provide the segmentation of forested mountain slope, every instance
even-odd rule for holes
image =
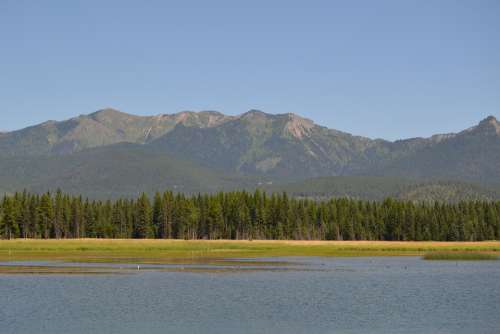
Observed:
[[[48,190],[61,189],[68,193],[104,199],[105,198],[130,197],[137,196],[143,192],[151,193],[168,189],[179,192],[191,193],[220,191],[252,186],[258,182],[252,178],[217,172],[213,170],[198,166],[188,161],[183,161],[166,154],[160,154],[136,144],[118,144],[109,146],[91,149],[64,156],[40,156],[4,157],[0,159],[0,191],[12,193],[17,190],[26,189],[33,192],[42,193]]]
[[[424,181],[417,179],[382,176],[338,176],[336,177],[323,177],[310,179],[278,185],[271,185],[263,187],[269,192],[286,192],[293,196],[322,199],[334,197],[346,197],[358,199],[379,201],[389,197],[403,200],[416,201],[431,201],[453,202],[477,200],[484,201],[491,201],[500,200],[500,185],[484,185],[454,181]]]
[[[409,177],[425,177],[437,179],[442,178],[477,181],[485,183],[500,183],[500,123],[493,117],[488,117],[476,126],[454,135],[449,135],[431,144],[426,145],[405,155],[393,159],[381,160],[379,165],[365,171],[371,174],[388,175],[395,175]]]
[[[272,115],[257,111],[251,111],[218,126],[209,128],[186,127],[182,125],[151,143],[152,146],[197,162],[206,166],[233,171],[237,171],[249,174],[266,175],[281,179],[293,179],[324,175],[340,175],[349,163],[362,158],[366,149],[375,143],[371,140],[318,126],[311,121],[292,114]]]

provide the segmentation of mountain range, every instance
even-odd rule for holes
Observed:
[[[267,187],[275,190],[313,178],[317,180],[325,177],[345,183],[346,179],[370,177],[389,182],[396,180],[406,187],[411,185],[449,187],[450,182],[462,189],[465,183],[487,188],[500,183],[500,123],[491,115],[476,125],[457,133],[435,135],[428,138],[416,138],[394,141],[368,138],[317,125],[313,121],[294,114],[269,114],[255,109],[237,116],[228,116],[216,111],[186,112],[153,116],[136,116],[108,108],[60,122],[50,121],[16,131],[0,133],[0,191],[10,192],[26,188],[33,191],[60,188],[64,190],[99,197],[130,196],[138,192],[171,189],[188,192],[201,192],[244,188]]]

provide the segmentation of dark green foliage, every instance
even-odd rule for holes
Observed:
[[[152,211],[151,207],[150,202],[146,194],[143,193],[137,201],[135,210],[136,214],[134,224],[134,234],[133,234],[135,238],[155,238],[154,229],[152,223]]]
[[[286,193],[269,195],[258,190],[252,194],[244,191],[190,196],[168,192],[156,194],[152,203],[144,192],[137,200],[92,201],[58,192],[39,195],[24,192],[4,196],[0,203],[0,238],[81,238],[85,237],[106,238],[250,239],[345,240],[414,240],[475,241],[500,239],[500,202],[484,201],[464,201],[454,204],[450,203],[401,201],[389,198],[378,202],[373,202],[342,198],[319,201],[289,197]]]
[[[199,166],[188,161],[183,161],[163,152],[158,152],[143,146],[132,144],[117,144],[88,150],[68,155],[57,156],[23,157],[3,157],[0,150],[0,188],[14,192],[20,189],[27,189],[31,192],[41,193],[49,189],[53,191],[60,189],[71,194],[80,194],[94,198],[105,199],[110,198],[137,197],[143,192],[153,195],[155,191],[169,189],[186,193],[213,192],[245,187],[250,187],[259,181],[252,178],[220,172]]]
[[[17,203],[15,198],[9,198],[5,197],[2,203],[2,209],[3,207],[0,223],[0,232],[3,237],[9,239],[15,237],[19,234],[19,227],[16,221],[17,212]]]
[[[500,185],[483,185],[467,182],[412,179],[398,177],[378,176],[336,176],[334,177],[320,177],[286,184],[267,186],[263,188],[272,192],[284,191],[294,196],[321,199],[327,199],[331,197],[348,197],[357,199],[374,200],[380,201],[388,197],[411,201],[424,201],[455,202],[477,200],[486,201],[500,199]]]

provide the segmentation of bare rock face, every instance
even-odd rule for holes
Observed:
[[[311,130],[315,127],[314,123],[311,120],[303,118],[294,114],[287,114],[289,119],[286,123],[285,128],[285,133],[290,135],[298,139],[302,139],[310,135]]]

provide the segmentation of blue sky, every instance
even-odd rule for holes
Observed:
[[[216,110],[229,114],[239,114],[252,108],[272,113],[293,112],[312,119],[322,125],[365,136],[395,139],[461,130],[489,115],[500,116],[500,1],[456,1],[292,1],[125,1],[42,1],[0,0],[0,130],[12,130],[51,119],[60,120],[91,112],[104,107],[113,107],[129,113],[147,115],[192,110]]]

